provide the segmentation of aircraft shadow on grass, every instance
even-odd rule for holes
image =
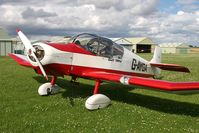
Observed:
[[[100,93],[107,95],[111,100],[122,102],[139,106],[153,110],[166,113],[173,114],[182,115],[186,115],[194,117],[198,117],[199,115],[199,104],[197,104],[185,102],[176,101],[152,96],[128,92],[134,88],[131,86],[126,86],[118,84],[104,82],[100,87]],[[64,79],[60,79],[60,77],[57,81],[58,85],[66,91],[62,92],[61,92],[63,97],[69,99],[70,104],[74,107],[75,104],[73,100],[75,98],[86,98],[92,95],[93,91],[94,85],[93,85],[82,83],[80,81],[80,85],[76,85],[69,82],[71,81]],[[36,80],[40,83],[45,83],[46,81],[43,77],[37,76],[34,77],[35,81]]]

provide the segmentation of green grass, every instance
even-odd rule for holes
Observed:
[[[46,82],[44,78],[38,75],[31,69],[19,66],[15,61],[8,57],[0,57],[0,131],[3,132],[54,132],[86,132],[84,133],[93,132],[156,132],[199,132],[199,94],[189,95],[178,95],[138,88],[111,83],[103,83],[101,87],[101,92],[109,97],[112,101],[112,105],[107,108],[94,111],[88,111],[84,106],[86,99],[92,94],[94,83],[95,82],[90,80],[80,79],[81,84],[78,86],[69,83],[69,77],[65,78],[59,78],[57,84],[61,86],[62,90],[58,94],[47,97],[42,97],[38,95],[37,90],[40,85]],[[162,74],[164,80],[178,81],[199,81],[199,54],[189,54],[187,55],[163,55],[163,62],[168,63],[176,63],[189,67],[192,73],[190,74],[163,71]],[[151,54],[139,54],[150,61],[152,56]]]

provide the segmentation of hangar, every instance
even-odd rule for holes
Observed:
[[[135,53],[153,53],[155,48],[155,44],[156,45],[150,38],[144,37],[135,37],[137,38],[132,37],[134,38],[120,38],[116,40],[113,41],[124,46],[128,49]]]
[[[10,53],[13,53],[14,49],[14,46],[15,42],[7,33],[4,29],[0,27],[0,56],[7,56],[9,52]]]
[[[162,51],[162,53],[171,53],[184,54],[189,53],[190,49],[189,45],[185,43],[163,43],[158,45],[161,47]]]
[[[118,44],[122,45],[129,50],[133,52],[134,52],[132,48],[133,44],[131,42],[124,38],[112,38],[110,39]]]

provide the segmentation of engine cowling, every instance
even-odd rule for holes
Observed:
[[[56,63],[58,60],[57,58],[62,56],[61,55],[65,54],[65,52],[59,50],[47,44],[43,43],[36,43],[34,44],[33,45],[34,49],[35,47],[35,52],[34,52],[39,61],[40,61],[42,65],[47,65],[52,63]],[[28,52],[27,50],[27,56],[30,62],[33,66],[37,66],[36,60],[35,60],[33,56],[31,56],[31,52],[32,52],[34,51],[29,50]]]

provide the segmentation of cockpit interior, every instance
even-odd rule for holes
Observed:
[[[98,56],[106,57],[110,59],[112,58],[115,59],[122,59],[124,51],[124,48],[121,46],[117,44],[111,40],[104,37],[100,37],[94,34],[84,33],[82,34],[81,34],[71,37],[69,40],[70,43],[74,43],[78,45],[88,51]]]

